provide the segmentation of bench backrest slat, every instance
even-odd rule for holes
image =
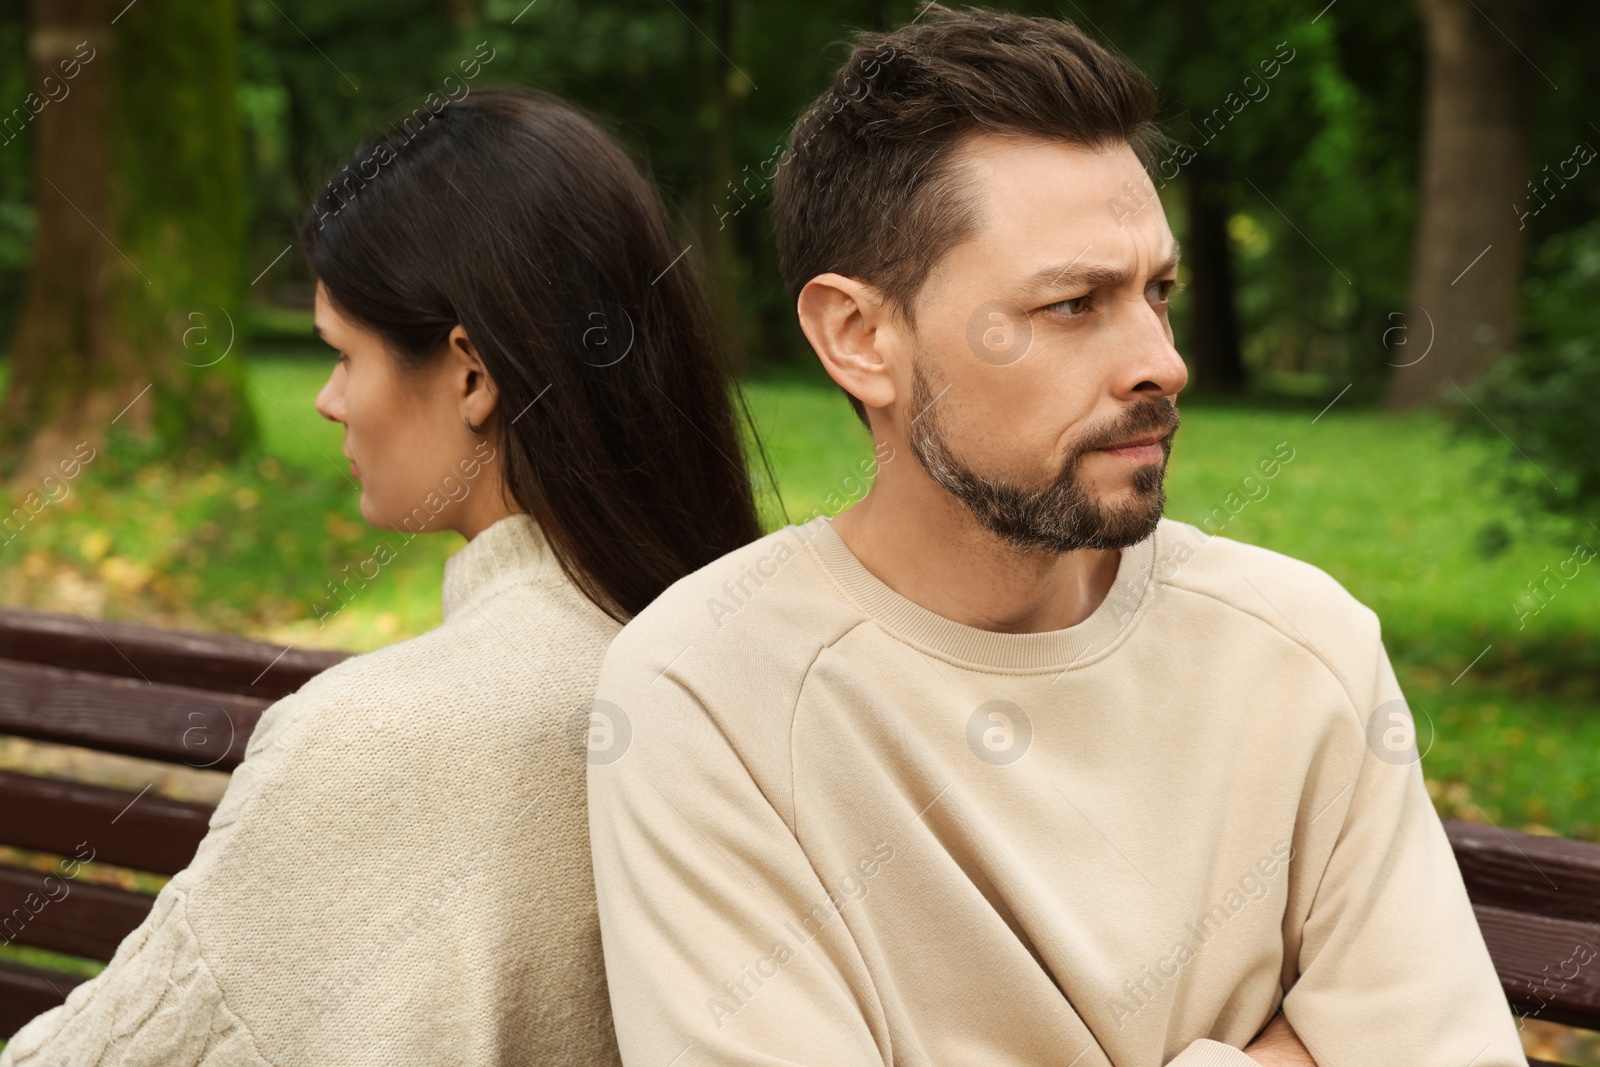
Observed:
[[[350,653],[296,649],[231,637],[168,631],[144,625],[0,608],[0,734],[219,771],[236,768],[262,711]],[[211,807],[170,800],[149,789],[142,793],[0,771],[0,844],[171,875],[187,866],[208,828]],[[47,874],[0,865],[0,940],[106,961],[149,912],[152,897],[76,880],[46,882]],[[82,977],[0,961],[0,1037],[8,1037],[32,1017],[59,1004]]]
[[[85,980],[81,977],[43,970],[19,964],[0,962],[0,1033],[8,1038],[35,1016],[60,1004],[73,987]]]
[[[1505,830],[1499,827],[1452,821],[1445,826],[1473,902],[1553,917],[1600,923],[1600,847],[1592,843]]]
[[[1600,845],[1456,821],[1446,821],[1445,827],[1486,942],[1508,1000],[1520,1014],[1569,1025],[1600,1029]]]
[[[248,740],[261,714],[272,703],[263,697],[253,697],[0,659],[0,733],[203,768],[230,771],[242,761]]]
[[[348,657],[350,653],[281,647],[237,637],[170,631],[139,623],[89,620],[76,616],[0,607],[0,658],[209,690],[275,699],[299,689],[310,677]]]
[[[58,872],[41,872],[0,865],[0,899],[9,910],[0,913],[0,935],[9,943],[26,945],[103,961],[109,960],[122,940],[143,921],[152,906],[150,896],[106,886],[83,883]]]
[[[206,806],[168,799],[148,791],[142,795],[69,781],[40,778],[0,770],[0,843],[85,860],[91,856],[95,861],[171,875],[186,867],[205,833],[212,809]]]
[[[1473,907],[1507,998],[1519,1013],[1533,1018],[1589,1028],[1600,1026],[1600,933],[1592,924],[1566,919],[1549,918],[1478,904]]]

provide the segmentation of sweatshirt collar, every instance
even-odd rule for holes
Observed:
[[[526,513],[517,513],[498,520],[480,532],[444,563],[442,613],[445,620],[468,608],[477,607],[509,586],[538,580],[561,569],[536,522]]]
[[[1066,629],[1031,633],[1007,633],[970,626],[944,617],[901,595],[868,570],[853,554],[827,520],[807,524],[816,534],[807,542],[838,589],[862,611],[905,640],[953,660],[995,669],[1029,671],[1048,669],[1063,671],[1084,666],[1100,658],[1130,629],[1152,590],[1158,530],[1133,546],[1121,550],[1118,573],[1106,597],[1087,618]]]

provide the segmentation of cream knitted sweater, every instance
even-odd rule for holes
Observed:
[[[532,519],[519,514],[492,524],[447,561],[440,628],[332,667],[265,711],[192,863],[161,891],[147,920],[124,941],[106,970],[20,1031],[0,1056],[0,1067],[113,1064],[258,1065],[617,1064],[618,1058],[602,966],[585,817],[582,738],[601,658],[618,626],[570,585]]]

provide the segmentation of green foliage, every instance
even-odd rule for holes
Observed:
[[[1581,537],[1600,549],[1600,449],[1595,448],[1596,417],[1593,399],[1600,394],[1600,307],[1594,294],[1600,290],[1600,220],[1592,220],[1580,228],[1549,238],[1539,250],[1523,290],[1522,331],[1516,354],[1496,365],[1472,392],[1476,407],[1462,402],[1458,416],[1461,429],[1496,442],[1499,478],[1514,496],[1543,511],[1569,519]]]
[[[421,0],[238,0],[239,62],[232,99],[238,110],[250,231],[242,253],[247,281],[284,251],[309,195],[359,137],[418,105],[480,40],[497,50],[476,85],[515,83],[556,91],[593,110],[647,164],[687,221],[697,197],[732,231],[734,302],[753,365],[768,366],[809,359],[775,270],[762,165],[783,142],[792,118],[823,89],[853,30],[906,23],[923,7],[921,0],[821,0],[805,4],[732,0],[732,38],[718,46],[713,0],[554,0],[437,4]],[[1235,212],[1237,287],[1247,361],[1259,387],[1274,392],[1331,394],[1354,380],[1354,399],[1377,393],[1387,368],[1381,338],[1405,303],[1422,111],[1422,35],[1414,4],[1305,4],[1295,0],[1078,0],[1062,6],[1037,0],[1004,0],[994,6],[1073,19],[1145,68],[1163,91],[1165,123],[1174,135],[1200,145],[1202,124],[1283,41],[1296,52],[1262,99],[1249,102],[1203,150],[1229,189]],[[1600,9],[1570,0],[1551,0],[1547,32],[1535,59],[1562,92],[1536,80],[1535,165],[1562,157],[1585,124],[1597,70],[1585,46],[1600,29]],[[226,97],[227,62],[207,65],[189,30],[179,28],[167,42],[147,41],[167,73],[136,92],[132,108],[161,107],[188,115]],[[0,152],[0,329],[20,296],[21,256],[29,236],[29,137]],[[0,0],[0,51],[17,62],[0,63],[0,91],[17,100],[27,89],[24,4]],[[1536,222],[1535,243],[1592,215],[1592,198],[1572,194]],[[307,296],[306,270],[290,253],[250,293]],[[718,86],[729,96],[731,174],[715,174],[710,148]],[[200,172],[231,182],[230,148],[213,136]],[[178,181],[169,189],[172,204],[207,204],[207,189]],[[1166,204],[1180,239],[1185,235],[1179,196]],[[212,8],[196,7],[178,23],[204,25]],[[191,168],[195,155],[179,139],[173,161]],[[161,84],[172,86],[170,102],[155,99]]]
[[[247,194],[251,212],[251,278],[286,247],[309,199],[325,180],[327,171],[356,147],[357,140],[394,116],[419,106],[461,55],[471,55],[472,47],[460,47],[467,34],[451,23],[447,5],[418,0],[239,0],[240,46],[236,96],[243,130]],[[284,277],[298,267],[293,254],[278,263],[271,277]]]
[[[524,84],[557,92],[592,110],[647,165],[688,226],[696,199],[733,238],[733,285],[743,335],[756,366],[802,363],[810,357],[776,271],[763,166],[783,146],[793,117],[823,91],[854,30],[907,22],[922,3],[831,0],[807,5],[735,3],[732,41],[716,46],[713,4],[700,0],[667,5],[647,1],[485,0],[479,19],[448,26],[440,9],[409,1],[383,18],[392,33],[372,35],[365,0],[327,6],[245,0],[241,111],[245,117],[255,229],[251,254],[264,265],[283,247],[308,193],[357,137],[417,103],[474,41],[489,40],[497,55],[477,84]],[[1249,104],[1205,149],[1226,174],[1242,221],[1264,237],[1240,262],[1239,291],[1250,362],[1274,388],[1285,373],[1315,390],[1344,375],[1377,378],[1385,313],[1403,305],[1419,110],[1417,26],[1408,4],[1348,17],[1336,7],[1315,23],[1291,0],[1223,0],[1205,5],[1093,0],[1063,8],[1017,0],[993,5],[1074,19],[1145,67],[1165,92],[1167,125],[1175,136],[1202,143],[1196,123],[1219,107],[1285,40],[1296,53],[1262,100]],[[710,144],[716,115],[710,99],[719,81],[731,100],[731,174],[715,175]],[[303,265],[280,264],[274,278],[303,277]],[[303,47],[292,26],[299,26],[327,58]]]
[[[1405,306],[1420,117],[1421,40],[1414,4],[1334,6],[1321,14],[1294,0],[1233,0],[1177,5],[1163,0],[1083,0],[1059,9],[1145,69],[1161,91],[1163,124],[1170,136],[1195,148],[1232,207],[1237,306],[1241,322],[1245,361],[1257,393],[1331,395],[1353,380],[1358,395],[1373,395],[1381,384],[1383,350],[1380,341],[1388,313]],[[1187,239],[1182,187],[1196,169],[1191,163],[1163,193],[1169,218],[1179,240]],[[1187,348],[1187,309],[1179,296],[1175,318],[1179,351]],[[1040,4],[1041,14],[1059,13]]]

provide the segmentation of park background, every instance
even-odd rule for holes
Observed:
[[[790,123],[827,85],[852,33],[918,18],[922,3],[865,0],[0,0],[0,520],[0,603],[349,650],[371,650],[439,624],[441,564],[462,542],[454,533],[416,538],[352,597],[334,591],[392,535],[365,525],[340,454],[341,431],[311,409],[333,355],[310,337],[311,280],[292,238],[307,201],[362,138],[446,95],[502,83],[545,87],[589,108],[660,183],[711,298],[776,478],[761,477],[767,527],[842,510],[865,491],[855,474],[872,445],[805,345],[775,269],[767,199]],[[1185,256],[1174,324],[1192,375],[1169,473],[1169,516],[1315,563],[1375,610],[1417,723],[1428,787],[1442,816],[1600,841],[1600,563],[1600,455],[1593,438],[1600,337],[1600,106],[1600,6],[1578,0],[1068,0],[989,5],[1070,19],[1147,70],[1161,91],[1163,128],[1187,150],[1156,177]],[[91,773],[71,751],[0,739],[0,763],[70,776]],[[1285,445],[1294,457],[1267,481],[1255,465]],[[206,787],[168,776],[158,788],[180,797]]]

